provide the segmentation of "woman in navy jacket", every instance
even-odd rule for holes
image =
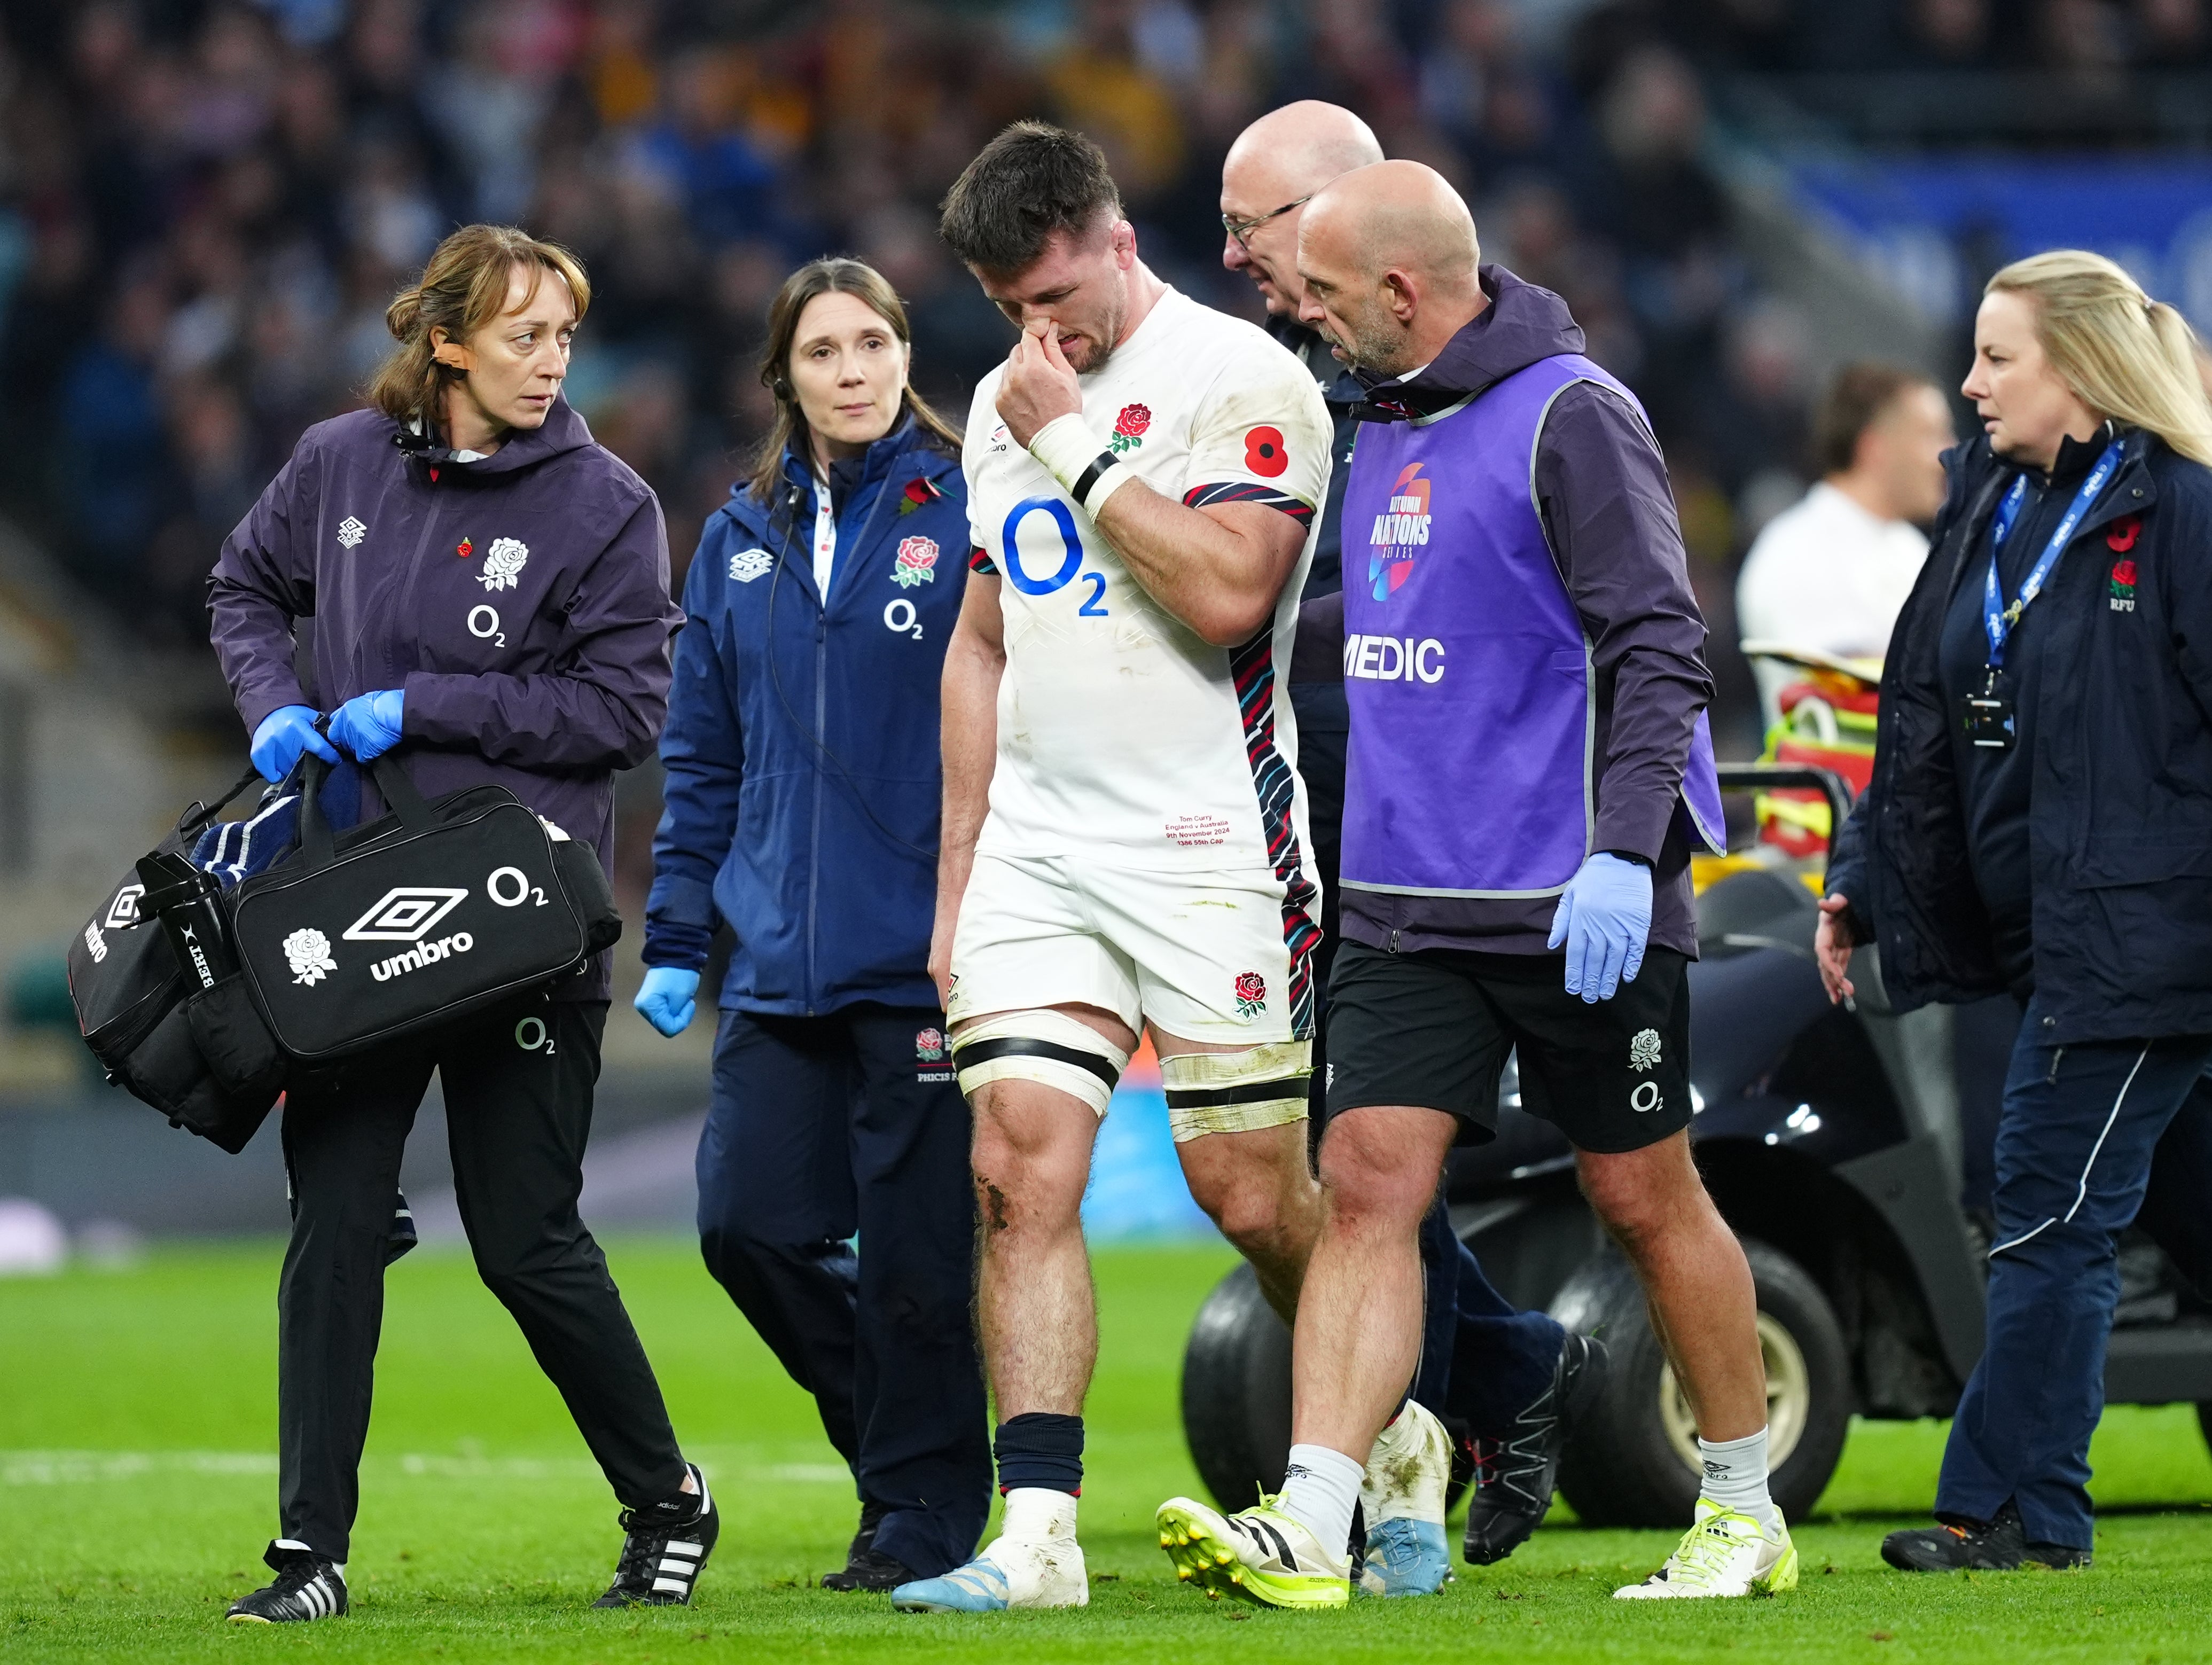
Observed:
[[[1977,320],[1975,366],[1962,389],[1982,416],[1986,436],[1949,455],[1950,485],[1929,557],[1897,625],[1884,669],[1875,776],[1837,842],[1816,947],[1832,997],[1850,996],[1852,947],[1878,945],[1883,987],[1898,1009],[2011,991],[2025,1007],[1997,1129],[1986,1348],[1957,1407],[1938,1489],[1936,1528],[1891,1534],[1883,1552],[1893,1565],[1916,1570],[2083,1565],[2093,1546],[2087,1447],[2101,1411],[2106,1345],[2119,1286],[2114,1237],[2139,1216],[2191,1276],[2205,1282],[2202,1182],[2212,1170],[2212,1097],[2200,1083],[2212,1049],[2212,424],[2187,324],[2103,257],[2064,250],[2016,263],[1991,278]]]
[[[757,469],[706,526],[685,586],[669,719],[660,747],[666,778],[637,1009],[665,1035],[686,1027],[717,923],[736,939],[720,992],[712,1103],[697,1158],[702,1248],[710,1270],[818,1407],[829,1437],[854,1468],[863,1508],[846,1569],[823,1578],[829,1588],[883,1589],[963,1564],[985,1524],[990,1486],[985,1398],[969,1316],[974,1216],[968,1170],[969,1126],[926,963],[933,916],[939,802],[939,691],[944,651],[959,608],[968,544],[958,436],[908,385],[909,329],[890,284],[860,261],[826,258],[794,272],[772,304],[762,371],[778,416]]]

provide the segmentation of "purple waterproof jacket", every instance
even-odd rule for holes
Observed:
[[[328,712],[357,694],[404,689],[403,763],[426,797],[488,782],[506,787],[537,813],[592,844],[611,872],[614,772],[649,757],[665,720],[671,679],[670,639],[684,618],[672,603],[665,531],[657,499],[635,473],[593,440],[582,417],[559,398],[539,429],[515,431],[490,457],[465,462],[370,410],[316,424],[223,547],[211,578],[212,639],[249,734],[276,708],[298,703]],[[608,958],[562,987],[563,999],[608,999]],[[314,687],[304,687],[295,666],[295,623],[306,623]]]
[[[1706,629],[1694,599],[1663,460],[1642,418],[1621,396],[1590,380],[1569,384],[1546,407],[1526,469],[1523,505],[1532,500],[1543,540],[1586,640],[1595,698],[1589,716],[1589,824],[1568,829],[1590,848],[1635,854],[1655,866],[1650,942],[1696,956],[1695,908],[1688,866],[1696,827],[1677,810],[1712,684],[1702,655]],[[1395,421],[1460,409],[1540,362],[1583,351],[1583,334],[1559,296],[1487,264],[1479,276],[1492,304],[1455,336],[1433,363],[1409,380],[1369,386],[1370,420]],[[1447,949],[1543,954],[1557,905],[1558,872],[1522,895],[1468,895],[1463,880],[1447,888],[1345,889],[1340,903],[1344,936],[1389,951]],[[1332,595],[1304,606],[1293,678],[1341,677],[1345,599]],[[1449,782],[1447,787],[1512,802],[1535,783],[1512,778],[1503,756],[1483,778]],[[1510,631],[1512,619],[1480,621],[1492,634]],[[1358,490],[1364,434],[1354,453],[1352,491]],[[1346,802],[1346,824],[1372,806]],[[1431,562],[1450,559],[1453,550],[1427,550]],[[1462,484],[1444,470],[1440,491]]]

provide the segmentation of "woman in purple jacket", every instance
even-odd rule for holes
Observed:
[[[398,746],[425,795],[494,782],[611,859],[613,775],[648,756],[666,714],[672,629],[665,535],[657,500],[635,473],[599,444],[561,394],[574,331],[589,302],[588,282],[573,255],[512,228],[472,225],[450,235],[386,314],[398,345],[367,390],[370,407],[315,426],[225,545],[212,577],[213,640],[264,775],[283,781],[306,751],[366,762]],[[653,1375],[596,1243],[576,1212],[610,984],[605,955],[558,987],[291,1085],[282,1126],[295,1222],[279,1293],[280,1535],[265,1554],[276,1581],[230,1606],[233,1622],[307,1621],[346,1612],[344,1576],[382,1309],[382,1268],[403,1146],[434,1069],[443,1085],[458,1202],[482,1278],[518,1322],[623,1504],[626,1542],[603,1606],[685,1604],[719,1528],[702,1478],[681,1455]],[[294,665],[301,645],[311,648],[312,696]]]

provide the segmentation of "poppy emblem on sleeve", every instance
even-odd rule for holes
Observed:
[[[1246,437],[1245,465],[1254,473],[1267,478],[1278,477],[1286,471],[1288,460],[1286,447],[1280,430],[1273,426],[1263,425],[1249,429]]]
[[[456,554],[459,558],[467,559],[474,554],[473,542],[465,535],[456,546]]]
[[[1249,971],[1237,975],[1234,985],[1234,996],[1240,1017],[1249,1021],[1266,1009],[1267,987],[1264,977],[1257,972]]]
[[[924,536],[905,538],[898,544],[891,577],[901,588],[911,588],[925,582],[934,582],[934,568],[939,557],[939,546],[935,540]]]
[[[910,513],[943,495],[941,489],[926,477],[917,477],[908,482],[903,489],[898,511],[901,515]]]
[[[2108,548],[2117,553],[2126,553],[2134,548],[2139,537],[2142,523],[2139,516],[2127,515],[2114,521],[2107,531],[2106,538]]]
[[[1111,449],[1118,454],[1140,446],[1152,420],[1152,414],[1147,405],[1140,403],[1132,403],[1123,407],[1117,416],[1110,441]]]

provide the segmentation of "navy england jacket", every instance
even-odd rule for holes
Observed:
[[[2033,736],[2030,829],[2034,974],[2046,1044],[2212,1033],[2212,472],[2139,430],[2127,434],[2122,465],[2076,532],[2036,608],[2045,630]],[[1845,824],[1826,871],[1828,893],[1849,898],[1858,940],[1879,943],[1883,984],[1899,1009],[1975,1000],[2006,988],[1969,862],[1965,814],[1949,750],[1948,725],[1958,718],[1941,681],[1939,653],[1944,617],[1960,585],[1981,582],[1990,559],[1990,517],[2014,474],[1979,438],[1946,454],[1951,484],[1924,568],[1898,620],[1883,668],[1874,778]]]
[[[738,939],[719,999],[721,1006],[777,1015],[817,1015],[862,1001],[935,1008],[938,998],[925,969],[933,918],[941,791],[940,671],[968,573],[965,492],[959,465],[909,420],[838,471],[837,555],[826,603],[816,588],[811,556],[816,505],[805,464],[787,455],[782,488],[765,504],[743,482],[707,525],[685,585],[670,714],[659,749],[666,776],[643,957],[647,964],[702,968],[716,921],[726,921]]]

